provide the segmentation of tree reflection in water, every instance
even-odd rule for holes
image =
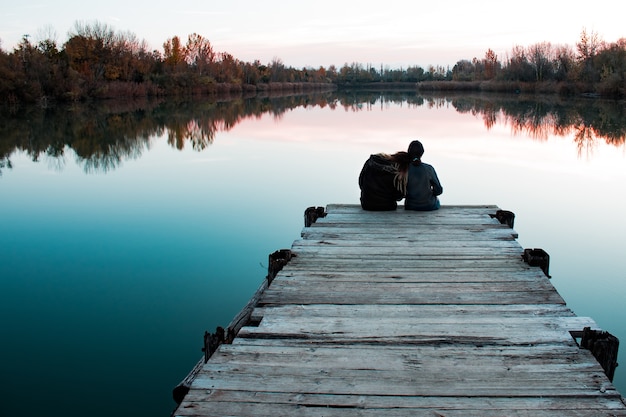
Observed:
[[[562,136],[573,135],[580,155],[591,149],[596,142],[601,140],[616,146],[622,146],[626,139],[626,110],[622,102],[594,99],[563,99],[558,97],[484,94],[419,94],[412,91],[331,92],[308,95],[278,95],[205,101],[170,101],[112,102],[43,108],[33,107],[0,115],[0,175],[3,169],[12,169],[11,156],[14,152],[25,152],[35,163],[45,156],[56,169],[63,170],[65,153],[68,148],[73,150],[86,173],[109,172],[120,166],[124,160],[138,159],[149,146],[151,138],[164,135],[171,146],[179,150],[191,145],[193,150],[202,151],[212,144],[217,132],[228,131],[243,120],[269,114],[280,119],[286,111],[299,107],[343,108],[348,111],[362,111],[380,103],[401,103],[413,107],[452,107],[460,113],[469,113],[481,117],[487,130],[499,124],[510,125],[512,133],[545,141],[551,135]]]

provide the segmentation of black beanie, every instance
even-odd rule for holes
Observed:
[[[424,152],[424,148],[421,142],[417,140],[413,140],[410,144],[408,148],[408,152],[411,157],[416,157],[421,158]]]

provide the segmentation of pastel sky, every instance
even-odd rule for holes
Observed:
[[[526,0],[515,2],[476,0],[422,1],[319,0],[307,2],[280,0],[155,0],[151,1],[109,0],[94,2],[87,0],[61,0],[57,1],[31,0],[12,1],[0,0],[0,44],[3,50],[11,51],[26,33],[36,42],[53,29],[58,44],[63,44],[77,21],[85,23],[101,22],[120,32],[132,32],[140,39],[146,40],[151,49],[162,50],[162,43],[175,35],[185,40],[190,33],[198,33],[209,40],[217,52],[226,52],[243,61],[259,60],[266,64],[278,57],[285,65],[297,68],[336,65],[353,62],[396,68],[417,65],[426,68],[430,65],[453,65],[461,59],[483,58],[488,47],[493,49],[502,61],[515,45],[526,46],[546,41],[556,45],[575,45],[583,28],[597,32],[603,40],[614,42],[626,35],[624,20],[626,4],[613,0],[577,1]]]

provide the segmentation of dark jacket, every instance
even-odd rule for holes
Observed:
[[[434,168],[430,165],[425,163],[421,163],[418,165],[410,165],[408,172],[408,182],[405,203],[405,209],[412,210],[435,210],[439,208],[440,204],[437,196],[443,193],[443,189]]]
[[[395,164],[380,154],[371,155],[364,165],[359,177],[359,184],[361,191],[361,195],[360,199],[362,208],[366,210],[381,211],[395,210],[397,207],[397,202],[404,197],[403,192],[397,189],[396,184],[398,172],[396,164]]]

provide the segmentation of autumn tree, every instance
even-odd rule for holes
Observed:
[[[339,71],[336,77],[336,81],[341,84],[350,83],[370,83],[374,81],[376,72],[374,68],[370,66],[368,67],[363,66],[363,64],[355,62],[350,63],[352,64],[345,63]],[[387,71],[382,77],[387,81],[396,81],[397,74],[390,71]]]
[[[186,60],[186,55],[185,50],[181,43],[179,36],[175,36],[170,38],[164,42],[163,47],[164,52],[163,55],[163,60],[166,67],[170,72],[175,72],[182,71],[184,68]]]
[[[313,76],[313,81],[316,82],[325,82],[327,78],[327,73],[326,69],[322,66],[320,66],[317,70],[313,70],[312,72]]]
[[[187,44],[184,49],[184,57],[187,64],[201,76],[211,74],[215,61],[216,55],[209,40],[195,33],[188,36]]]
[[[132,82],[141,82],[146,80],[152,68],[152,56],[147,50],[147,45],[145,41],[140,41],[132,32],[121,32],[115,34],[111,50],[111,62],[108,62],[105,71],[105,77],[109,80],[116,80]]]
[[[599,73],[600,83],[600,92],[604,95],[622,97],[626,97],[626,38],[622,38],[616,42],[608,44],[598,52],[594,58],[594,66]]]
[[[31,101],[36,98],[40,90],[38,87],[33,86],[32,80],[27,77],[28,69],[35,48],[31,44],[27,36],[24,36],[21,42],[12,54],[8,54],[3,51],[0,52],[0,92],[5,102],[14,104],[22,100]]]
[[[491,79],[495,78],[497,70],[499,70],[499,66],[498,57],[492,49],[488,49],[485,54],[485,58],[483,59],[484,73],[484,79]]]
[[[337,81],[338,75],[338,71],[335,65],[333,64],[334,65],[330,65],[326,70],[326,75],[329,80],[334,83],[335,82]]]
[[[541,82],[548,78],[552,78],[552,64],[553,60],[552,55],[552,45],[548,42],[540,42],[542,43],[537,43],[528,47],[528,52],[529,62],[534,69],[535,81]]]
[[[598,33],[594,31],[589,32],[584,27],[580,36],[580,40],[576,44],[576,45],[580,60],[587,60],[592,59],[597,53],[602,46],[603,42]]]
[[[555,54],[554,61],[554,74],[555,80],[560,81],[566,81],[571,77],[575,67],[576,63],[576,59],[575,54],[572,48],[568,46],[556,46],[554,53]]]
[[[575,44],[578,52],[578,59],[581,66],[581,70],[580,77],[582,81],[593,82],[599,80],[599,72],[594,67],[594,58],[604,43],[596,31],[587,32],[586,28],[583,28],[580,36],[580,40]]]
[[[80,74],[90,85],[93,89],[96,83],[103,80],[107,69],[107,63],[111,61],[111,57],[114,43],[114,32],[108,25],[97,22],[90,24],[85,24],[81,22],[75,22],[74,32],[70,32],[70,36],[64,47],[65,52],[72,68]]]
[[[255,61],[251,63],[247,62],[240,63],[243,76],[243,83],[250,85],[255,85],[260,82],[262,75],[260,70],[263,66],[261,64],[259,60],[255,60]]]
[[[243,74],[243,70],[238,61],[234,56],[228,53],[219,53],[219,72],[216,77],[216,81],[224,83],[242,84]]]
[[[475,56],[472,60],[472,64],[474,68],[475,76],[475,80],[480,80],[484,79],[485,68],[484,67],[484,60],[481,60],[476,57]]]
[[[270,78],[272,82],[283,82],[287,81],[286,76],[285,66],[282,60],[278,57],[274,57],[270,65],[271,76]]]
[[[505,80],[528,81],[533,81],[535,78],[535,72],[527,57],[526,50],[523,46],[516,45],[513,48],[506,64],[505,69],[503,69],[503,77]]]

